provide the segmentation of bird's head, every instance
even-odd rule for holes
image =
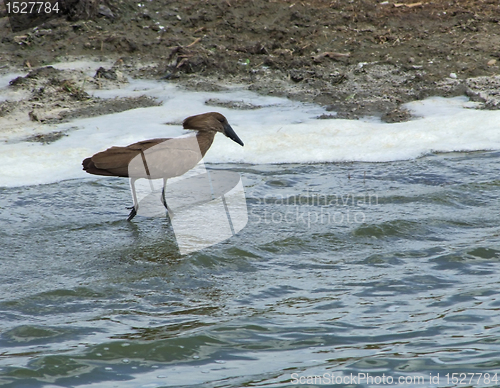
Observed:
[[[211,112],[188,117],[183,122],[183,128],[186,129],[201,131],[211,131],[220,132],[242,146],[245,145],[236,134],[232,128],[229,124],[226,118],[221,114],[217,112]]]

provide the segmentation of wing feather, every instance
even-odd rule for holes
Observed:
[[[104,151],[97,153],[90,158],[83,160],[83,168],[86,172],[97,175],[126,177],[149,178],[169,178],[182,175],[194,167],[203,157],[196,136],[186,138],[165,138],[153,139],[134,143],[125,147],[112,147]]]

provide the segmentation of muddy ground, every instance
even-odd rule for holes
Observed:
[[[500,109],[500,3],[496,0],[388,0],[202,0],[156,1],[109,0],[101,5],[98,16],[90,20],[71,20],[69,16],[57,17],[34,28],[12,33],[4,5],[0,0],[0,75],[15,70],[31,71],[29,75],[11,81],[10,88],[26,93],[21,101],[0,103],[0,120],[15,117],[19,125],[24,121],[51,123],[142,106],[155,105],[155,101],[146,98],[105,101],[89,97],[86,91],[126,82],[126,76],[170,80],[198,90],[223,90],[226,83],[240,83],[259,93],[318,103],[333,113],[322,118],[357,118],[368,115],[379,116],[390,123],[411,118],[400,104],[433,95],[444,96],[467,95],[480,102],[485,109]],[[83,58],[113,61],[89,79],[83,72],[40,68],[55,62]]]

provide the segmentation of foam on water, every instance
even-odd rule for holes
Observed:
[[[7,100],[12,101],[18,101],[22,99],[27,97],[29,93],[22,91],[12,90],[9,86],[10,81],[20,76],[26,75],[22,73],[10,73],[8,74],[0,75],[0,102],[7,101]]]
[[[50,66],[60,70],[80,70],[86,72],[93,76],[96,70],[101,66],[107,68],[112,67],[115,61],[109,60],[105,61],[83,60],[78,60],[76,61],[55,63]]]
[[[121,89],[92,92],[95,96],[106,98],[147,95],[158,98],[164,104],[159,107],[142,108],[109,115],[77,120],[49,127],[50,131],[65,131],[67,136],[47,145],[23,141],[26,137],[33,134],[34,126],[19,129],[3,137],[4,143],[0,145],[0,186],[15,186],[51,183],[66,179],[90,177],[80,169],[83,158],[114,145],[125,145],[148,138],[181,136],[186,133],[180,124],[185,117],[209,111],[218,111],[225,115],[246,146],[242,147],[221,135],[217,135],[214,143],[204,159],[212,163],[302,163],[356,161],[381,162],[415,158],[433,152],[443,152],[500,149],[500,112],[471,109],[475,106],[465,98],[432,98],[407,104],[408,108],[421,118],[403,123],[388,124],[375,120],[317,120],[317,116],[326,112],[317,105],[295,102],[282,98],[261,96],[238,87],[222,92],[199,92],[187,91],[166,82],[133,80]],[[224,101],[241,101],[262,107],[258,109],[240,110],[204,104],[207,99],[218,99]],[[0,80],[0,101],[7,90],[3,76]]]

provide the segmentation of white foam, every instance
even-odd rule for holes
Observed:
[[[84,59],[86,60],[79,60],[68,62],[57,62],[50,65],[56,69],[61,70],[78,70],[94,75],[96,70],[100,67],[108,68],[112,67],[115,61],[108,60],[104,61],[92,60]]]
[[[9,87],[10,81],[20,76],[25,76],[27,73],[10,73],[8,74],[0,75],[0,102],[7,101],[7,100],[12,101],[18,101],[22,99],[27,97],[29,93],[27,92],[15,90]]]
[[[75,120],[69,123],[51,126],[52,131],[68,131],[66,137],[47,145],[18,141],[21,137],[33,132],[33,127],[19,128],[4,144],[0,144],[0,186],[16,186],[49,183],[66,179],[90,177],[80,169],[83,158],[114,145],[125,145],[148,138],[180,136],[187,133],[178,125],[164,125],[171,122],[180,123],[187,116],[209,111],[218,111],[226,116],[237,134],[245,144],[244,148],[219,133],[205,158],[206,162],[219,163],[226,162],[264,164],[269,163],[302,163],[348,161],[382,162],[415,158],[434,151],[441,152],[500,149],[500,111],[470,110],[471,104],[466,98],[433,98],[408,104],[408,108],[421,118],[403,123],[389,124],[374,120],[317,120],[316,116],[326,113],[320,106],[300,103],[277,97],[264,97],[237,87],[221,93],[186,91],[166,82],[135,80],[118,90],[92,92],[97,96],[103,97],[150,95],[156,97],[163,102],[163,106],[137,109],[110,115]],[[239,110],[204,105],[205,101],[211,98],[227,101],[242,101],[264,107],[256,110]]]
[[[236,131],[246,143],[245,149],[241,151],[217,142],[212,149],[207,161],[218,161],[256,163],[301,163],[347,161],[357,161],[380,162],[416,158],[431,152],[443,152],[500,149],[500,112],[470,109],[466,109],[472,104],[465,98],[460,97],[451,99],[435,98],[411,103],[406,106],[422,118],[407,122],[390,124],[377,121],[329,120],[318,120],[310,119],[298,124],[273,123],[271,119],[269,124],[262,121],[254,123],[249,116],[244,129]]]

